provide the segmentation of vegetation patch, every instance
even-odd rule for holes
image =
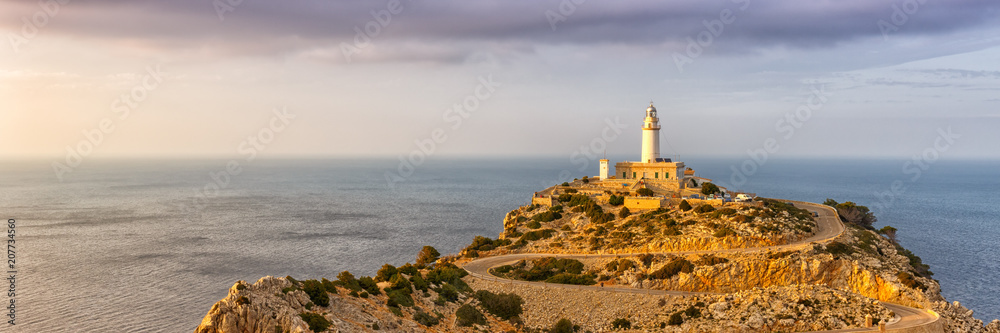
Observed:
[[[693,271],[694,265],[690,262],[683,258],[676,258],[671,261],[656,271],[655,271],[649,275],[651,278],[660,279],[668,279],[681,272],[687,273],[691,273]]]
[[[495,294],[486,290],[481,290],[476,292],[475,297],[486,311],[499,318],[506,320],[519,316],[523,311],[522,305],[524,301],[520,296],[512,293],[505,293]]]
[[[313,312],[307,312],[299,314],[302,319],[309,327],[311,331],[317,332],[321,332],[327,330],[331,326],[331,322],[321,315],[317,313]]]
[[[484,325],[486,324],[486,319],[484,315],[477,309],[471,305],[465,304],[458,308],[456,312],[456,324],[459,326],[472,326],[473,324]]]

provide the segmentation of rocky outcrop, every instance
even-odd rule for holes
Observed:
[[[308,297],[304,292],[296,291],[283,294],[282,289],[291,285],[286,280],[268,276],[261,279],[251,286],[244,281],[239,281],[230,288],[228,296],[215,304],[204,318],[195,333],[221,333],[230,332],[271,333],[275,332],[275,327],[279,327],[281,332],[287,331],[295,333],[310,332],[307,325],[298,315],[309,301]]]
[[[722,293],[728,293],[755,288],[765,288],[775,286],[787,286],[799,284],[826,286],[838,290],[847,290],[874,299],[914,307],[925,307],[929,304],[923,294],[903,287],[894,276],[886,275],[867,269],[853,261],[833,259],[829,254],[801,257],[797,254],[778,259],[768,259],[765,254],[735,256],[727,263],[709,266],[698,266],[690,273],[679,273],[675,278],[664,280],[654,280],[652,288],[668,290],[699,291]]]

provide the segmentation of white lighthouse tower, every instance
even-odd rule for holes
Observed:
[[[651,102],[646,111],[646,115],[642,129],[642,147],[640,163],[651,163],[656,162],[660,158],[659,139],[659,134],[660,126],[658,120],[656,109]]]

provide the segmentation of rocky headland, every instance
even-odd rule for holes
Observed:
[[[939,284],[918,257],[895,242],[895,228],[873,229],[854,204],[829,202],[829,206],[773,200],[718,204],[678,202],[665,208],[636,211],[623,207],[619,196],[636,195],[627,193],[582,194],[566,186],[552,205],[527,205],[509,212],[504,220],[504,230],[497,239],[478,237],[458,254],[443,257],[432,247],[426,245],[413,262],[397,267],[385,264],[375,277],[356,277],[345,271],[334,280],[297,280],[291,277],[264,277],[254,283],[238,281],[230,288],[229,295],[212,306],[195,333],[250,332],[587,332],[628,331],[683,332],[795,332],[866,328],[876,330],[880,322],[895,332],[975,332],[1000,333],[1000,320],[985,324],[972,316],[973,311],[941,297]]]

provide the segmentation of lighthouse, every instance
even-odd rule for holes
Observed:
[[[657,111],[652,102],[650,104],[646,111],[646,115],[642,129],[642,146],[640,163],[650,163],[657,162],[660,157],[659,140],[659,133],[660,127],[657,115]]]

